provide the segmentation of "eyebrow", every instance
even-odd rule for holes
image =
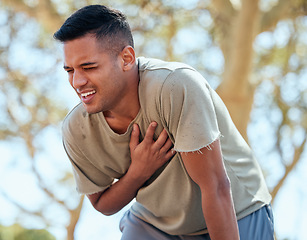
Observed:
[[[94,62],[87,62],[79,65],[82,67],[83,66],[93,65],[98,63]]]
[[[97,64],[97,62],[86,62],[81,64],[78,66],[83,67],[85,66]],[[70,69],[71,67],[65,65],[63,66],[64,70]]]

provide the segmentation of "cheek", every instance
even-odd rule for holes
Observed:
[[[70,84],[73,88],[73,77],[70,73],[68,76],[69,85]]]
[[[79,95],[73,84],[73,74],[69,74],[68,77],[68,81],[70,85],[75,91],[77,94],[78,95]]]

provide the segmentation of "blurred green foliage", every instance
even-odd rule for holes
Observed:
[[[17,224],[12,225],[7,227],[5,226],[0,226],[0,240],[55,240],[56,238],[47,231],[48,230],[42,229],[27,229]]]

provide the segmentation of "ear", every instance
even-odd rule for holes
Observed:
[[[136,61],[134,48],[130,46],[126,46],[121,53],[122,63],[122,67],[123,71],[128,71],[132,69],[135,65],[135,63]]]

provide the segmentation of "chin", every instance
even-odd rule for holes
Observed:
[[[104,111],[99,108],[92,107],[88,106],[85,104],[83,104],[83,105],[85,109],[88,114],[93,114],[98,113]]]

